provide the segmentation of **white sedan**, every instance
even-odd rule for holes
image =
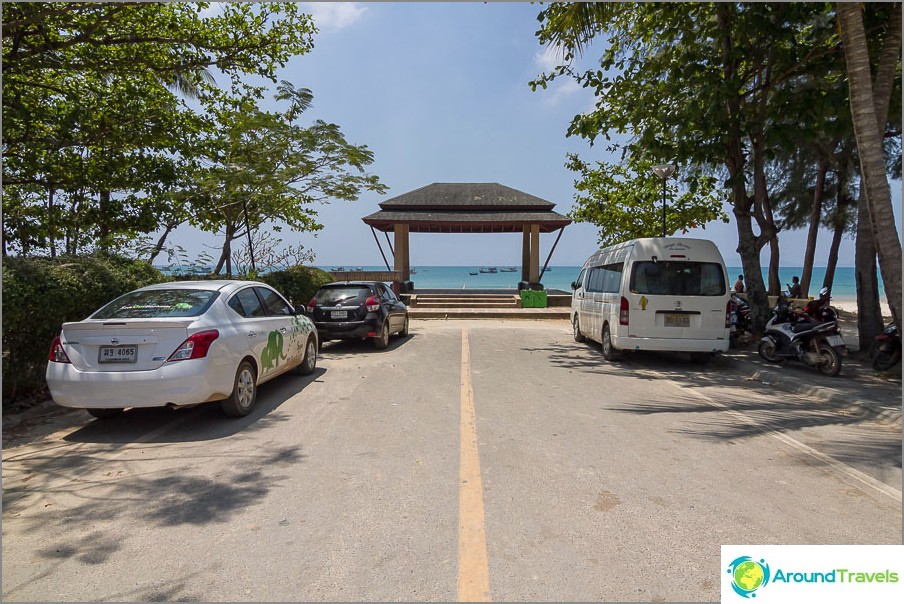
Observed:
[[[307,375],[315,370],[319,342],[316,328],[300,307],[298,313],[276,290],[261,282],[222,280],[161,283],[141,288],[113,300],[83,321],[63,324],[61,333],[52,343],[45,377],[54,401],[61,406],[83,408],[96,417],[110,417],[129,407],[189,406],[208,401],[219,401],[224,414],[236,417],[247,415],[255,405],[258,385],[290,370]]]

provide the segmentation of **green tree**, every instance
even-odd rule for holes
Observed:
[[[887,98],[891,91],[889,76],[877,77],[875,91],[868,43],[859,4],[837,3],[839,26],[843,42],[850,93],[850,104],[860,163],[866,204],[881,272],[892,314],[896,322],[900,322],[901,296],[902,251],[892,208],[882,141],[885,119],[883,109],[887,111]],[[882,54],[887,52],[890,60],[880,62],[879,74],[895,71],[901,47],[901,14],[899,5],[889,19],[889,36]]]
[[[4,210],[8,197],[28,206],[28,211],[14,212],[23,218],[45,212],[37,228],[24,229],[25,223],[4,228],[4,251],[55,250],[56,241],[64,236],[68,245],[78,248],[86,237],[107,248],[157,228],[154,217],[166,213],[171,220],[180,213],[166,210],[178,197],[179,177],[194,154],[192,147],[202,122],[186,99],[218,90],[220,83],[237,97],[254,93],[241,79],[251,74],[275,82],[275,73],[290,57],[306,53],[312,48],[313,22],[295,4],[205,3],[60,3],[3,3],[3,160]],[[26,187],[21,194],[11,194],[14,187]]]
[[[638,162],[632,155],[626,164],[611,164],[598,162],[594,168],[571,153],[565,167],[580,174],[575,182],[576,194],[574,207],[568,215],[576,221],[591,223],[599,228],[599,243],[604,246],[634,238],[659,236],[663,228],[662,221],[663,181],[656,177],[651,177],[653,165],[649,162]],[[715,191],[715,178],[696,175],[684,177],[683,193],[676,195],[675,187],[666,192],[666,222],[665,231],[667,235],[692,228],[701,227],[718,218],[727,222],[727,218],[721,208],[721,198]]]
[[[556,3],[541,10],[540,42],[559,44],[564,50],[564,64],[532,83],[535,88],[559,77],[570,77],[597,94],[597,109],[574,117],[567,133],[593,141],[599,136],[625,135],[632,140],[628,153],[644,159],[669,158],[703,174],[718,176],[726,185],[738,232],[738,248],[753,305],[754,329],[762,327],[768,312],[765,283],[761,280],[760,249],[770,245],[769,290],[778,290],[778,233],[781,228],[774,211],[774,165],[791,151],[790,141],[825,122],[829,104],[801,103],[795,92],[829,71],[838,54],[831,5],[766,3],[636,3],[622,4]],[[570,66],[571,59],[597,37],[606,39],[598,68],[579,71]]]
[[[267,223],[282,222],[297,230],[316,231],[320,229],[314,205],[333,199],[353,201],[365,190],[383,193],[386,189],[377,176],[366,173],[366,167],[373,162],[373,153],[364,145],[354,145],[347,142],[338,125],[316,120],[307,126],[300,123],[301,116],[312,105],[313,95],[309,90],[295,88],[284,80],[278,87],[276,100],[287,104],[283,112],[259,111],[251,98],[236,107],[232,98],[211,98],[209,127],[200,146],[205,150],[201,157],[201,167],[191,185],[192,224],[202,230],[223,235],[224,245],[213,272],[231,274],[232,243]]]

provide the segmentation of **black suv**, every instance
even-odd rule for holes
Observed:
[[[408,335],[409,322],[407,307],[386,284],[379,282],[359,281],[334,282],[322,286],[307,306],[319,333],[320,341],[372,337],[376,349],[384,349],[388,346],[390,334],[398,332],[403,338]]]

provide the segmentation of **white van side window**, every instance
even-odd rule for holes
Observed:
[[[617,263],[599,267],[595,267],[591,269],[588,280],[587,291],[591,292],[616,293],[619,291],[623,269],[623,263]]]
[[[635,293],[653,295],[714,296],[723,296],[727,291],[722,266],[716,263],[711,263],[676,261],[641,261],[634,263],[631,275],[630,292]]]

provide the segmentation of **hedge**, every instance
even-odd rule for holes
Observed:
[[[271,272],[258,276],[258,280],[268,284],[281,293],[294,305],[298,306],[305,305],[313,298],[319,288],[323,285],[334,281],[335,279],[330,273],[313,267],[295,266],[284,270]]]
[[[14,399],[33,396],[45,390],[45,372],[50,343],[59,333],[63,322],[81,320],[114,298],[142,286],[168,280],[163,274],[148,263],[115,257],[98,255],[85,257],[34,258],[6,257],[3,261],[3,308],[2,337],[3,355],[2,366],[3,406]]]
[[[63,322],[82,320],[114,298],[145,285],[174,280],[147,263],[110,256],[90,256],[86,257],[30,258],[7,257],[3,259],[2,396],[4,412],[14,403],[45,395],[46,386],[45,375],[49,346],[60,331]],[[295,304],[304,305],[312,298],[321,285],[333,281],[332,275],[316,268],[299,266],[258,276],[258,280],[269,284]],[[186,276],[176,275],[177,279],[211,278],[211,276]]]

